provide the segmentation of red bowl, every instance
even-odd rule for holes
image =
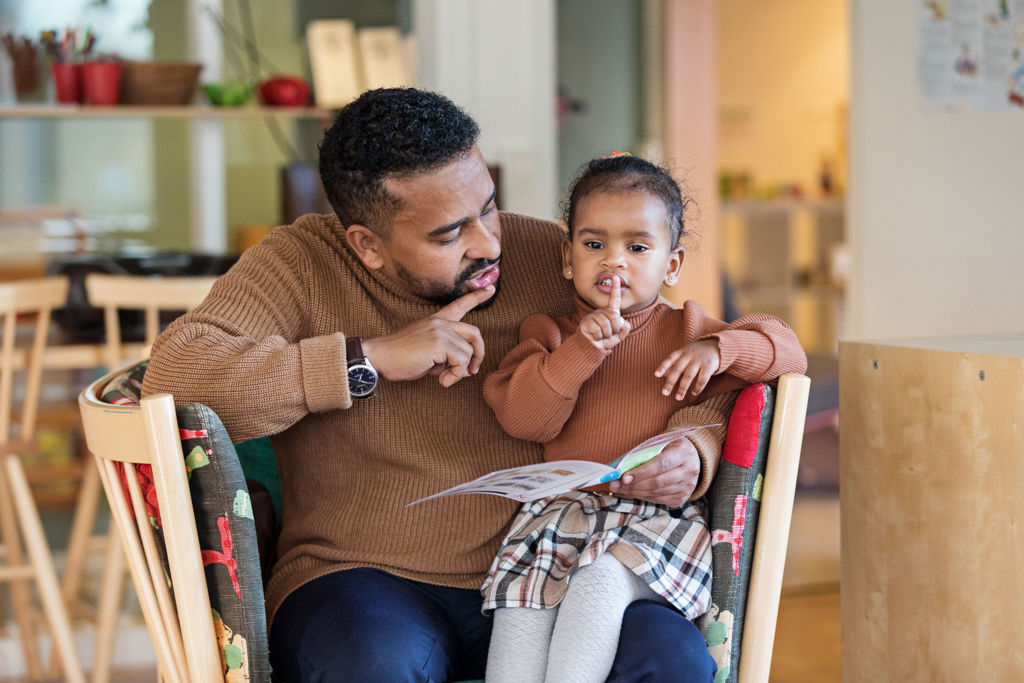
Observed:
[[[302,78],[291,76],[276,76],[263,81],[259,86],[259,90],[262,101],[267,105],[274,106],[283,106],[298,107],[305,106],[310,102],[311,89],[308,83]]]

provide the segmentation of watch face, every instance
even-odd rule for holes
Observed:
[[[360,364],[348,368],[348,382],[350,394],[354,397],[363,397],[371,395],[374,391],[377,384],[378,377],[376,372],[371,366]]]

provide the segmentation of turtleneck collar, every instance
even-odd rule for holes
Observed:
[[[635,332],[647,324],[652,318],[657,307],[661,300],[660,295],[649,305],[641,309],[630,313],[626,313],[622,316],[630,325],[630,329]],[[581,319],[596,309],[583,299],[578,293],[574,292],[574,300],[577,307],[572,319],[577,325]]]

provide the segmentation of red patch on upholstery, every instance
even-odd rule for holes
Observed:
[[[737,399],[729,421],[722,456],[724,460],[745,468],[750,467],[756,455],[765,404],[765,386],[761,384],[753,384],[743,389]]]

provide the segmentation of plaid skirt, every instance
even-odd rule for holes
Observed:
[[[577,491],[526,503],[512,525],[480,589],[484,597],[483,612],[506,607],[548,608],[558,605],[564,596],[572,572],[595,561],[605,551],[609,552],[691,620],[709,610],[712,574],[710,536],[707,524],[698,507],[692,503],[673,509],[649,502]]]

